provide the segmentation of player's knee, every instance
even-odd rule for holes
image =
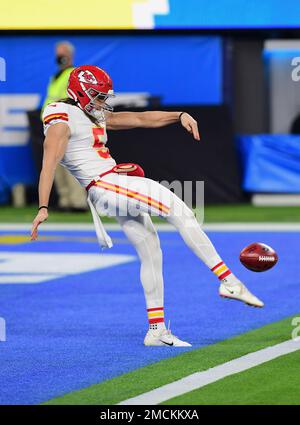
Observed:
[[[160,262],[162,258],[162,252],[160,244],[160,241],[156,231],[154,232],[149,233],[145,242],[147,243],[148,247],[149,253],[155,262]]]
[[[148,242],[152,252],[161,251],[160,242],[159,238],[156,232],[155,233],[151,233],[148,235],[147,242]]]
[[[161,251],[160,245],[157,246],[153,252],[154,261],[159,264],[162,262],[162,249]]]

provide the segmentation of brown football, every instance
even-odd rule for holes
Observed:
[[[250,270],[257,272],[260,272],[268,270],[276,264],[278,260],[278,256],[274,249],[267,245],[263,243],[253,243],[243,249],[240,254],[240,260],[243,265]]]

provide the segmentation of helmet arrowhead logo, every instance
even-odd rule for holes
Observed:
[[[87,70],[83,70],[79,72],[78,76],[78,80],[83,83],[95,84],[95,85],[97,84],[97,80],[93,73],[91,71]]]

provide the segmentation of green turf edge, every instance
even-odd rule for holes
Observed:
[[[212,367],[254,351],[283,342],[291,337],[292,326],[291,324],[292,316],[285,319],[221,342],[199,349],[189,351],[172,358],[166,359],[122,375],[87,388],[72,392],[50,400],[42,404],[63,405],[108,405],[115,404],[127,399],[138,395],[179,379],[196,372],[205,370]]]
[[[288,207],[284,206],[272,207],[258,207],[247,204],[231,204],[227,205],[205,205],[204,223],[225,222],[225,223],[236,222],[283,222],[287,223],[300,222],[300,218],[299,207]],[[19,208],[15,208],[8,206],[0,206],[0,223],[31,223],[37,212],[37,207],[36,205]],[[92,223],[92,218],[90,212],[80,213],[65,213],[54,211],[50,207],[48,223],[59,223],[63,222],[72,223]],[[103,221],[109,223],[115,222],[114,218],[103,217]],[[163,221],[158,217],[153,217],[154,223]],[[201,213],[197,217],[201,218]]]
[[[298,351],[280,357],[245,371],[230,376],[196,390],[186,393],[181,396],[175,397],[163,403],[165,405],[265,405],[300,405],[300,376],[299,372],[300,352]]]

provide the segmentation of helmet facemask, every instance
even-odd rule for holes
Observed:
[[[97,121],[101,122],[105,121],[104,111],[108,111],[112,112],[114,108],[105,101],[108,99],[114,97],[113,90],[109,90],[108,93],[101,92],[93,88],[90,88],[85,91],[86,95],[90,98],[90,102],[84,107],[85,112],[94,117]],[[101,103],[97,105],[97,101],[100,101]]]

